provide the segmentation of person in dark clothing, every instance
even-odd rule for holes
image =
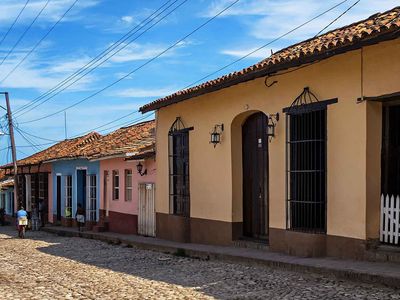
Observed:
[[[77,222],[78,227],[78,231],[82,231],[82,227],[84,226],[85,220],[85,211],[80,203],[78,203],[78,207],[76,211],[75,218]]]

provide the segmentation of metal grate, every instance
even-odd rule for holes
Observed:
[[[326,233],[326,202],[327,198],[326,179],[326,162],[327,156],[326,151],[327,145],[326,141],[327,133],[327,115],[326,104],[322,110],[320,105],[316,106],[314,105],[307,111],[307,105],[302,104],[300,110],[291,107],[286,116],[286,136],[287,142],[286,152],[287,170],[286,174],[287,200],[287,228],[292,230],[319,233]]]
[[[169,163],[170,193],[169,195],[170,199],[171,211],[173,214],[188,217],[190,216],[190,198],[189,175],[189,131],[193,128],[185,128],[180,118],[178,117],[172,126],[169,132]]]
[[[97,186],[96,175],[87,175],[87,182],[89,183],[87,187],[87,195],[86,214],[86,220],[89,221],[97,221]]]
[[[72,206],[72,176],[70,175],[66,175],[65,178],[65,196],[64,194],[65,200],[65,218],[71,218],[73,217]]]

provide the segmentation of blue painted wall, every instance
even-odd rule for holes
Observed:
[[[53,183],[52,192],[53,215],[57,215],[57,175],[62,175],[61,184],[61,216],[65,217],[65,175],[72,175],[72,212],[74,217],[77,208],[78,194],[78,182],[82,182],[78,178],[78,170],[82,168],[86,168],[86,175],[96,175],[96,182],[97,188],[96,192],[97,204],[97,222],[99,217],[100,193],[100,162],[91,162],[87,160],[83,159],[78,159],[74,160],[65,160],[57,161],[52,163],[52,185]]]
[[[0,192],[1,196],[3,194],[5,194],[5,212],[6,214],[11,216],[15,213],[14,200],[14,195],[13,191],[14,189],[13,187],[9,187]]]

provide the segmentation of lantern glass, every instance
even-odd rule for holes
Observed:
[[[211,143],[216,144],[220,142],[220,134],[216,132],[213,132],[211,135]]]
[[[273,124],[268,124],[267,129],[267,136],[272,137],[276,136],[275,135],[275,124],[271,123]]]

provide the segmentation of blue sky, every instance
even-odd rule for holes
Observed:
[[[1,84],[0,91],[9,91],[16,122],[21,130],[51,140],[64,140],[64,113],[35,122],[30,121],[66,107],[96,92],[135,69],[171,45],[235,0],[178,0],[170,9],[184,2],[179,8],[134,41],[129,43],[135,36],[120,46],[125,48],[86,76],[44,104],[24,113],[16,111],[55,86],[115,42],[166,2],[157,0],[144,1],[134,0],[80,0],[33,53]],[[160,57],[117,84],[75,107],[67,110],[67,125],[68,137],[75,136],[135,111],[143,104],[181,89],[275,38],[341,1],[293,0],[240,0],[225,13]],[[43,12],[21,42],[0,67],[0,80],[12,70],[70,6],[76,0],[50,0]],[[251,65],[268,56],[270,52],[311,37],[356,1],[349,0],[326,15],[277,42],[223,71],[219,75]],[[31,0],[12,30],[0,46],[0,57],[1,61],[48,0]],[[362,0],[351,11],[333,25],[330,29],[363,19],[377,12],[388,10],[400,4],[397,0]],[[27,0],[1,0],[0,5],[0,41],[4,35]],[[19,159],[37,151],[16,132]],[[99,129],[101,133],[105,133],[143,116],[138,113]],[[0,159],[2,164],[12,159],[7,150],[1,150]],[[28,136],[33,144],[44,144],[50,141]],[[8,147],[7,136],[1,136],[0,141],[1,149]],[[4,100],[0,100],[0,105],[5,106]]]

